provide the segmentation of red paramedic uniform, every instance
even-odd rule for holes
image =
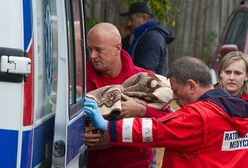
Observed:
[[[160,119],[148,118],[128,118],[121,120],[108,122],[109,138],[112,145],[141,146],[165,147],[165,150],[162,167],[167,168],[200,168],[204,167],[235,168],[248,168],[248,103],[239,98],[231,97],[222,89],[212,89],[200,97],[198,101],[187,105],[175,112],[166,115]]]

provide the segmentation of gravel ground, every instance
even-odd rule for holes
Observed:
[[[164,148],[156,148],[157,154],[156,152],[157,156],[156,155],[157,159],[156,161],[157,163],[157,168],[161,168],[162,164],[163,156],[164,152]]]
[[[165,148],[156,148],[157,154],[156,152],[157,162],[156,160],[157,164],[157,168],[161,168],[163,159],[164,149]],[[176,110],[180,108],[175,101],[172,101],[170,105],[171,105],[172,108]]]

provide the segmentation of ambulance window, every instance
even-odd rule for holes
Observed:
[[[35,105],[34,105],[36,113],[35,114],[35,121],[39,121],[42,118],[49,116],[53,113],[55,113],[56,98],[57,90],[58,66],[58,32],[57,34],[58,28],[57,17],[56,4],[56,0],[46,0],[44,1],[37,1],[37,5],[43,7],[37,9],[37,15],[35,19],[34,23],[37,29],[34,34],[34,38],[37,38],[35,45],[35,53],[37,65],[35,70],[38,75],[35,75],[35,97],[34,101]]]
[[[69,91],[70,99],[69,97],[70,109],[70,118],[76,114],[82,106],[82,102],[84,97],[85,88],[84,83],[85,83],[84,78],[84,66],[85,62],[84,53],[84,45],[83,40],[85,35],[84,32],[82,24],[82,19],[81,10],[80,12],[81,5],[80,0],[75,0],[69,1],[70,0],[66,1],[67,5],[67,25],[68,37],[69,59]]]
[[[76,85],[78,86],[80,86],[76,88],[82,87],[83,75],[82,63],[82,58],[81,41],[81,33],[80,16],[80,12],[79,8],[80,4],[75,4],[80,2],[75,0],[73,2],[73,8],[74,26],[74,32],[75,46],[75,50],[76,74]],[[77,91],[76,97],[78,101],[79,100],[82,98],[82,91]]]

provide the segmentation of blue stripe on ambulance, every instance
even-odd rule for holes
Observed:
[[[4,130],[0,129],[0,146],[2,147],[0,150],[0,160],[1,166],[2,166],[6,168],[12,168],[16,167],[17,152],[18,142],[18,131],[14,130]]]
[[[82,130],[84,130],[85,124],[85,119],[82,117],[80,117],[70,125],[68,127],[67,145],[67,156],[66,161],[67,165],[79,152],[78,150],[82,148],[79,148],[82,146],[84,142],[82,141],[83,137],[83,133]],[[80,133],[82,134],[79,134]]]
[[[31,44],[32,34],[32,5],[31,0],[23,0],[23,11],[24,27],[24,50],[28,51],[26,50],[28,49],[30,42]]]
[[[22,138],[22,147],[21,162],[21,168],[30,167],[27,165],[31,165],[31,158],[30,160],[31,156],[32,146],[31,141],[32,143],[31,139],[32,137],[30,129],[29,131],[23,131]]]
[[[55,116],[54,116],[49,119],[34,129],[34,135],[33,150],[33,154],[32,159],[33,157],[32,163],[32,167],[34,167],[38,165],[41,161],[51,157],[52,152],[53,138],[54,131],[52,131],[54,128],[54,124]]]

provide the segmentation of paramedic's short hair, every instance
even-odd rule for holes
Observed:
[[[200,86],[205,87],[210,86],[212,83],[211,75],[210,75],[208,66],[202,61],[200,59],[193,57],[188,56],[184,56],[179,58],[170,66],[169,71],[167,76],[168,78],[173,77],[180,83],[182,84],[186,84],[186,83],[189,79],[193,80],[199,84]]]

